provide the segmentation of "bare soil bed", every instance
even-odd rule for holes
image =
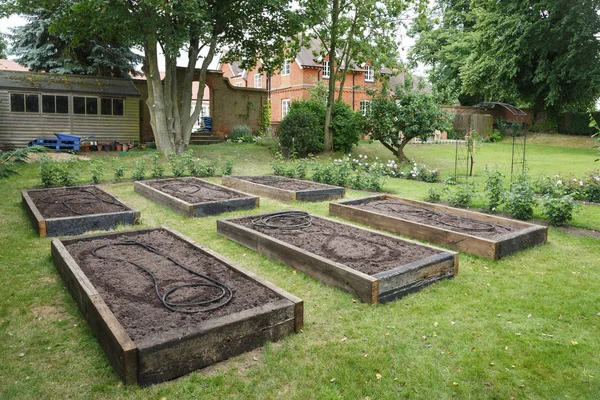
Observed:
[[[292,191],[319,189],[326,189],[332,186],[321,184],[314,182],[277,176],[244,176],[242,177],[238,176],[236,178],[264,185]]]
[[[108,213],[113,213],[128,210],[127,206],[120,202],[113,196],[93,186],[88,186],[84,187],[70,187],[52,188],[41,190],[29,191],[28,193],[41,215],[46,218],[55,218]]]
[[[297,211],[286,211],[273,213],[227,219],[217,221],[217,232],[270,258],[302,271],[327,284],[354,294],[364,302],[377,303],[393,300],[444,278],[450,278],[458,273],[458,260],[457,253],[366,229]]]
[[[190,217],[200,217],[219,214],[225,212],[243,209],[251,209],[259,206],[259,198],[224,186],[219,185],[194,177],[135,181],[134,190],[138,193],[175,211]]]
[[[163,179],[159,180],[145,181],[146,184],[152,187],[189,203],[198,203],[225,200],[240,198],[245,196],[241,193],[224,188],[217,185],[211,184],[199,179],[191,178],[183,178],[181,179]]]
[[[479,220],[463,216],[447,211],[435,210],[415,205],[399,200],[377,200],[354,205],[360,209],[371,210],[383,214],[442,228],[464,233],[484,238],[494,238],[519,229],[509,225]]]
[[[300,201],[317,202],[338,199],[344,197],[345,189],[342,187],[333,186],[309,181],[278,176],[223,176],[222,181],[223,185],[245,192],[285,202]]]
[[[303,304],[301,300],[169,228],[163,227],[135,231],[100,234],[52,241],[52,257],[57,269],[116,371],[126,383],[146,385],[174,378],[261,346],[267,341],[276,341],[288,333],[300,331],[303,324]]]

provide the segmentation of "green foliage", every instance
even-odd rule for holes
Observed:
[[[55,10],[39,10],[28,16],[29,23],[12,29],[11,41],[13,54],[17,56],[16,61],[33,71],[63,74],[77,74],[129,78],[130,74],[137,75],[135,67],[143,58],[132,52],[129,46],[121,45],[117,34],[111,35],[93,35],[75,44],[73,36],[69,30],[53,30],[49,28],[55,19]]]
[[[7,42],[4,33],[1,33],[0,31],[0,58],[2,59],[6,59],[7,57]]]
[[[214,160],[195,160],[189,165],[189,169],[190,175],[198,177],[208,177],[215,176],[216,172],[217,165]]]
[[[236,141],[241,138],[248,137],[252,137],[252,130],[246,125],[237,125],[233,127],[232,131],[231,140]]]
[[[564,0],[439,0],[425,23],[418,24],[413,33],[419,37],[412,53],[412,59],[432,66],[430,77],[435,93],[446,94],[446,99],[459,98],[462,105],[471,105],[484,99],[491,99],[517,104],[528,104],[537,110],[550,109],[559,112],[568,109],[585,109],[600,96],[600,59],[594,55],[600,53],[600,43],[595,36],[600,29],[600,17],[597,3],[592,1],[565,2]]]
[[[43,155],[40,161],[40,179],[43,187],[58,186],[70,186],[74,185],[78,178],[79,174],[79,167],[77,169],[75,157],[71,157],[65,161],[60,161],[52,160],[45,155]]]
[[[489,142],[500,142],[504,137],[499,130],[493,130],[489,138],[488,139]]]
[[[16,170],[19,166],[25,163],[29,154],[34,153],[43,152],[47,150],[46,148],[39,146],[34,146],[32,147],[28,147],[5,151],[0,150],[0,179],[4,179],[12,175],[18,174]]]
[[[308,166],[309,162],[305,160],[297,160],[293,161],[285,160],[283,156],[279,155],[278,159],[271,162],[271,167],[273,170],[275,175],[288,177],[290,178],[305,179],[307,175]]]
[[[561,226],[569,224],[572,220],[574,211],[577,204],[572,196],[567,194],[562,196],[556,197],[549,195],[544,195],[541,202],[542,206],[542,214],[553,226]]]
[[[124,177],[125,175],[125,169],[123,165],[116,165],[114,169],[114,180],[117,182],[121,181]]]
[[[58,171],[56,161],[50,160],[45,154],[41,158],[39,168],[39,175],[41,183],[43,187],[50,187],[56,185],[59,179],[58,176]]]
[[[270,128],[271,124],[271,108],[272,110],[271,98],[267,98],[267,99],[264,105],[262,105],[261,114],[260,113],[259,124],[260,134],[266,134]]]
[[[436,203],[441,201],[442,195],[442,194],[439,190],[434,187],[430,187],[429,189],[428,187],[428,195],[426,200],[430,202]]]
[[[234,162],[233,158],[229,157],[225,162],[224,166],[222,168],[221,172],[223,176],[228,176],[232,175],[233,172]]]
[[[396,87],[395,98],[388,95],[384,88],[371,102],[364,120],[363,131],[370,133],[372,139],[379,141],[397,157],[404,161],[408,160],[403,151],[406,144],[415,137],[425,141],[434,134],[435,130],[448,131],[451,127],[449,114],[442,110],[441,105],[433,95],[412,88],[411,81],[407,79],[408,85]]]
[[[146,175],[145,162],[144,160],[136,160],[135,165],[135,167],[132,173],[132,179],[138,181],[144,180]]]
[[[485,206],[487,211],[492,212],[497,212],[499,208],[503,201],[504,193],[505,191],[503,183],[503,176],[498,169],[489,169],[485,169],[486,176],[486,180],[484,189],[484,193],[486,197]]]
[[[151,156],[152,166],[152,172],[151,174],[152,178],[160,178],[164,176],[165,169],[163,165],[160,161],[161,152],[153,152]]]
[[[537,133],[543,133],[541,132],[550,133],[556,133],[558,128],[558,124],[554,121],[550,119],[547,119],[542,122],[531,125],[527,128],[528,132]],[[562,116],[558,117],[561,118]]]
[[[525,220],[531,219],[533,216],[533,208],[536,202],[531,184],[529,178],[525,173],[516,177],[511,184],[510,190],[505,195],[505,202],[504,208],[510,215],[518,219]]]
[[[279,136],[281,148],[288,154],[295,153],[303,157],[309,154],[314,154],[320,152],[323,148],[323,138],[321,126],[317,115],[310,110],[310,106],[316,104],[309,102],[298,102],[308,106],[298,106],[294,107],[294,101],[290,110],[281,123]]]
[[[558,131],[563,134],[572,135],[584,135],[591,136],[597,132],[596,127],[589,122],[592,120],[594,121],[600,118],[600,112],[589,112],[587,113],[564,113],[559,116]]]
[[[104,174],[104,168],[105,166],[103,162],[97,159],[93,159],[90,163],[90,169],[92,181],[94,184],[98,184],[102,179]]]
[[[189,153],[182,155],[178,155],[169,151],[167,154],[167,160],[173,176],[178,177],[183,177],[187,168],[189,167],[190,161]]]
[[[348,186],[360,190],[383,191],[384,176],[376,171],[369,171],[356,167],[348,157],[338,160],[334,160],[333,163],[321,164],[316,164],[310,180],[327,184],[339,186]]]
[[[467,208],[471,206],[474,197],[476,192],[476,182],[473,180],[468,180],[467,182],[450,187],[451,186],[445,187],[448,192],[448,203],[453,207]]]
[[[337,101],[334,105],[332,115],[332,119],[330,127],[333,133],[333,145],[334,151],[340,151],[346,153],[351,151],[352,147],[358,144],[360,137],[362,119],[362,115],[358,112],[352,111],[351,107],[345,103]]]

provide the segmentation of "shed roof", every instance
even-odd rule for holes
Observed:
[[[42,73],[11,71],[4,71],[0,70],[0,89],[9,90],[15,90],[57,92],[63,92],[89,94],[96,95],[110,95],[132,97],[139,97],[140,95],[130,79],[126,79],[88,76],[80,75],[65,75]]]

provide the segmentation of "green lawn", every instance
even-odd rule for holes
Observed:
[[[126,398],[139,399],[366,399],[418,399],[600,398],[600,240],[574,237],[549,229],[549,243],[494,262],[460,253],[460,273],[455,279],[443,281],[389,304],[372,306],[355,301],[351,295],[329,287],[216,235],[215,217],[197,219],[185,218],[136,194],[132,182],[107,183],[102,186],[142,212],[141,227],[168,225],[305,300],[305,325],[302,332],[175,381],[144,388],[122,386],[94,336],[59,277],[50,258],[50,239],[37,237],[21,205],[20,190],[39,185],[36,164],[21,167],[21,175],[0,182],[0,274],[3,294],[0,303],[0,399]],[[579,175],[598,167],[596,151],[582,139],[544,136],[530,139],[527,155],[531,175],[570,173]],[[194,148],[197,156],[218,159],[235,158],[234,174],[269,174],[272,157],[266,148],[254,145],[221,144]],[[449,174],[454,164],[453,146],[409,146],[406,155]],[[510,171],[510,143],[484,144],[477,155],[476,171],[481,179],[486,164]],[[404,180],[387,180],[384,188],[396,194],[423,200],[430,184]],[[289,205],[261,198],[261,213],[291,207],[327,216],[327,203]],[[600,206],[584,206],[573,224],[589,228],[600,228]],[[129,177],[135,161],[149,153],[122,155],[117,162],[102,154],[107,164],[124,163]],[[390,158],[380,145],[364,143],[353,153]],[[88,162],[79,162],[83,181],[88,180]],[[364,192],[348,191],[348,197],[363,197]],[[320,162],[339,155],[319,156]],[[225,217],[250,213],[227,213]]]

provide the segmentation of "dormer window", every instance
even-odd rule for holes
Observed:
[[[330,66],[329,61],[323,61],[323,72],[322,77],[325,78],[329,78],[330,76]]]
[[[367,65],[366,67],[365,74],[365,81],[368,82],[373,82],[374,80],[374,70],[371,66]]]

